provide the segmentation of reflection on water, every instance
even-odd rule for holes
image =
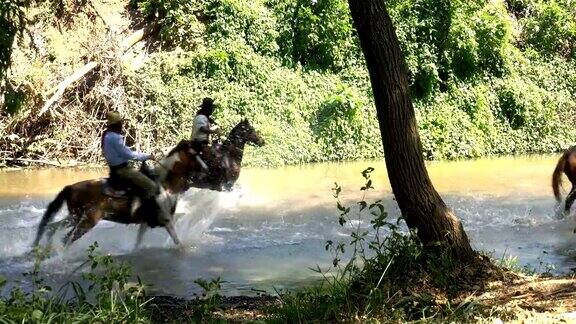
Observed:
[[[84,251],[96,239],[104,251],[132,264],[135,271],[159,293],[188,296],[199,289],[193,282],[198,277],[208,278],[222,276],[227,282],[224,287],[227,294],[252,294],[254,288],[273,292],[273,288],[290,288],[317,277],[309,268],[318,265],[327,269],[332,261],[324,248],[324,241],[344,239],[351,229],[338,226],[331,189],[335,181],[343,186],[345,199],[352,201],[359,199],[359,189],[362,184],[361,171],[368,166],[376,167],[373,177],[376,188],[370,198],[383,199],[391,215],[396,217],[399,212],[390,192],[383,161],[320,164],[272,169],[244,169],[239,181],[241,188],[231,193],[216,193],[207,191],[191,190],[184,195],[178,208],[177,232],[188,247],[186,252],[176,251],[164,230],[156,228],[147,234],[142,250],[132,251],[138,227],[102,222],[84,238],[66,250],[59,250],[43,264],[50,283],[60,283],[80,275],[71,271],[84,261]],[[475,248],[492,253],[497,258],[507,255],[518,256],[520,262],[544,271],[547,264],[555,264],[557,272],[568,272],[576,266],[576,239],[572,233],[573,220],[555,220],[554,203],[550,188],[550,178],[557,157],[530,157],[489,159],[471,161],[430,163],[428,167],[435,186],[461,218]],[[63,185],[104,175],[104,169],[89,171],[49,169],[0,173],[0,275],[19,279],[21,273],[28,270],[32,262],[25,254],[33,238],[35,228],[48,202]],[[370,226],[367,219],[361,226]]]
[[[428,162],[428,170],[435,186],[441,193],[472,194],[488,194],[494,196],[548,196],[550,192],[550,177],[557,160],[557,156],[533,156],[520,158],[507,157],[503,158],[439,162]],[[376,167],[373,177],[380,193],[390,193],[384,161],[362,161],[357,162],[311,164],[303,166],[292,166],[270,169],[243,168],[239,184],[250,189],[254,196],[251,200],[256,203],[291,202],[298,201],[315,204],[319,201],[330,201],[330,189],[336,181],[345,188],[356,188],[362,184],[361,171],[369,166]],[[27,196],[32,197],[45,196],[54,194],[67,184],[88,179],[106,176],[106,169],[79,170],[73,169],[40,169],[19,171],[0,171],[0,197],[19,199]]]

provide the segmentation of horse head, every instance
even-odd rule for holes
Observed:
[[[243,140],[244,143],[250,143],[254,144],[258,146],[264,146],[265,142],[261,135],[258,133],[250,123],[246,117],[231,131],[230,136],[232,138],[237,138]]]

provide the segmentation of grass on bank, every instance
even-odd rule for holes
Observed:
[[[0,300],[0,324],[11,323],[145,323],[155,322],[164,314],[157,314],[158,308],[156,297],[147,296],[145,284],[137,276],[135,282],[131,281],[134,277],[130,266],[116,261],[111,255],[104,255],[97,252],[98,243],[96,242],[87,249],[87,261],[81,266],[90,269],[82,275],[82,282],[71,281],[56,290],[45,283],[40,270],[42,261],[47,255],[47,251],[39,249],[34,250],[34,265],[32,270],[23,274],[32,284],[32,288],[26,291],[17,286],[9,287],[7,280],[0,278],[0,293],[4,289],[9,290],[8,294]],[[221,302],[221,297],[218,293],[221,282],[220,278],[209,281],[198,279],[194,281],[204,290],[202,301],[193,305],[179,320],[190,322],[197,322],[209,316]]]
[[[145,306],[149,301],[144,298],[144,285],[139,281],[134,285],[129,285],[129,279],[131,275],[130,267],[124,264],[119,264],[109,255],[96,255],[97,242],[87,250],[88,260],[85,264],[91,269],[82,276],[88,285],[77,282],[70,282],[55,291],[52,286],[46,285],[40,273],[41,262],[47,256],[47,252],[40,249],[34,251],[34,266],[32,271],[22,274],[32,282],[32,289],[28,292],[17,286],[10,289],[8,297],[0,300],[0,323],[77,323],[98,321],[103,322],[120,322],[143,323],[148,316]],[[0,285],[3,289],[7,283],[5,279]]]

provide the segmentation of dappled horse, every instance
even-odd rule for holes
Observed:
[[[572,205],[576,199],[576,146],[572,146],[562,154],[553,173],[552,180],[552,186],[555,198],[559,204],[562,198],[560,190],[562,182],[562,172],[566,175],[572,185],[571,189],[566,198],[563,212],[566,217],[569,213]]]
[[[39,225],[34,243],[34,247],[38,245],[48,226],[50,239],[58,228],[65,227],[73,227],[64,238],[64,243],[68,245],[81,237],[91,229],[101,220],[105,220],[125,224],[142,224],[139,231],[137,245],[139,244],[147,227],[146,221],[134,204],[136,203],[133,195],[117,196],[108,191],[107,179],[94,179],[80,182],[66,186],[49,205]],[[195,157],[197,152],[185,146],[180,144],[175,148],[167,156],[158,162],[153,171],[158,177],[157,181],[161,184],[161,192],[157,197],[159,218],[165,220],[159,225],[166,228],[175,244],[181,244],[175,232],[173,218],[179,194],[186,190],[187,177],[192,170],[197,170],[201,167]],[[61,221],[49,224],[61,207],[65,201],[70,215]]]
[[[220,144],[216,144],[211,148],[204,152],[202,158],[208,166],[208,175],[205,179],[192,178],[189,185],[197,188],[214,190],[219,191],[230,191],[239,177],[245,144],[250,143],[260,146],[264,145],[265,141],[255,130],[248,120],[244,119],[231,130],[225,141]]]

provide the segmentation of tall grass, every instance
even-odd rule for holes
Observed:
[[[116,322],[143,323],[149,322],[150,312],[144,307],[151,301],[145,297],[144,286],[139,279],[135,283],[128,281],[131,277],[131,270],[128,265],[116,262],[110,255],[102,255],[95,253],[98,246],[95,242],[88,250],[88,260],[83,264],[89,267],[89,271],[83,274],[84,283],[73,281],[69,282],[56,291],[50,286],[46,284],[40,272],[41,264],[47,253],[39,248],[34,251],[35,262],[32,271],[23,274],[32,281],[32,289],[28,292],[17,286],[11,289],[8,298],[0,300],[0,323],[49,323]],[[8,281],[4,280],[0,282],[0,288],[4,287]]]
[[[0,298],[0,324],[11,323],[150,323],[155,321],[157,309],[154,298],[146,295],[146,285],[137,277],[133,276],[131,268],[128,264],[118,262],[112,256],[98,253],[96,242],[87,249],[87,261],[80,267],[89,269],[82,275],[82,281],[71,281],[56,290],[46,283],[41,274],[41,262],[48,255],[46,250],[38,249],[34,251],[34,265],[32,270],[23,274],[33,284],[30,289],[25,290],[16,285],[7,291],[4,298]],[[222,281],[218,278],[209,281],[200,279],[194,281],[204,290],[203,297],[185,308],[189,311],[185,314],[177,314],[178,321],[191,322],[200,322],[210,320],[216,307],[221,303],[222,299],[218,292]],[[8,288],[8,281],[0,277],[0,292]]]

